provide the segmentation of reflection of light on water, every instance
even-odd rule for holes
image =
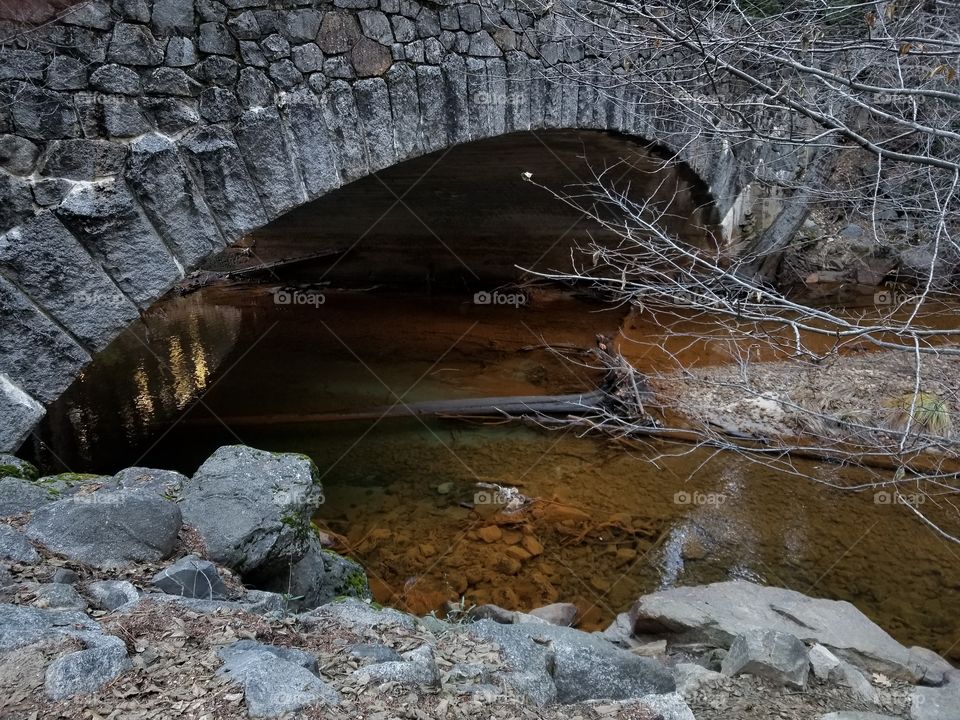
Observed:
[[[133,374],[133,379],[135,387],[134,404],[144,424],[149,423],[154,418],[156,410],[153,395],[150,388],[150,382],[148,373],[143,360],[141,359]]]
[[[672,529],[668,538],[663,545],[663,561],[664,569],[660,579],[659,590],[668,589],[675,585],[684,567],[684,562],[682,554],[684,545],[689,534],[689,527],[685,525],[680,525]]]

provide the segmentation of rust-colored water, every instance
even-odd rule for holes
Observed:
[[[958,655],[960,580],[958,549],[933,535],[902,508],[874,503],[873,495],[844,494],[803,478],[773,471],[746,458],[666,443],[631,451],[604,441],[529,427],[411,419],[356,423],[222,425],[208,419],[359,410],[390,404],[443,398],[564,393],[590,388],[594,373],[542,350],[543,343],[589,347],[597,333],[614,336],[622,323],[625,337],[645,341],[625,350],[643,367],[729,360],[725,334],[703,321],[679,318],[662,327],[647,315],[632,316],[555,293],[539,293],[524,307],[474,305],[471,297],[327,293],[321,305],[277,305],[264,287],[207,290],[158,305],[141,328],[112,345],[50,413],[42,458],[52,470],[58,456],[71,470],[111,471],[135,463],[193,471],[219,444],[240,442],[269,449],[308,452],[319,465],[327,498],[316,520],[345,540],[346,546],[369,570],[378,599],[419,612],[439,608],[444,601],[491,602],[519,610],[563,599],[579,604],[584,628],[601,628],[642,593],[668,586],[742,577],[853,602],[900,639]],[[519,515],[504,515],[482,495],[478,482],[515,486],[535,502]],[[797,468],[824,481],[845,470],[798,461]]]

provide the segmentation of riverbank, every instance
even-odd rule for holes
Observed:
[[[112,476],[62,476],[40,479],[32,467],[6,455],[0,463],[0,516],[0,717],[171,717],[321,717],[514,718],[629,717],[637,720],[859,718],[827,713],[871,711],[893,719],[946,720],[960,703],[960,675],[934,653],[903,647],[851,605],[740,581],[663,591],[642,597],[603,633],[589,633],[565,626],[575,620],[576,607],[561,604],[527,613],[488,606],[450,606],[447,620],[417,616],[371,604],[365,575],[357,565],[326,550],[308,518],[323,494],[314,464],[303,456],[269,453],[239,446],[220,448],[190,479],[173,472],[133,468]]]

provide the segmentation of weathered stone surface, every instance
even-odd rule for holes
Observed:
[[[365,139],[370,170],[374,172],[393,165],[397,159],[394,144],[392,121],[389,92],[385,80],[378,78],[357,81],[353,86],[358,113],[365,130]]]
[[[237,641],[218,650],[218,655],[227,667],[237,661],[242,660],[242,656],[251,653],[267,653],[273,656],[296,665],[316,674],[318,670],[317,657],[306,651],[295,648],[264,644],[250,639]]]
[[[91,582],[86,589],[87,594],[90,598],[95,608],[107,611],[112,611],[129,603],[137,601],[141,595],[129,581],[105,580]]]
[[[287,11],[283,15],[282,33],[290,42],[299,43],[312,41],[317,37],[321,24],[321,14],[318,10],[312,9],[295,9]]]
[[[723,674],[733,676],[746,673],[766,678],[778,683],[800,689],[805,687],[810,664],[809,658],[804,644],[797,638],[789,634],[773,630],[751,629],[735,638],[722,665]]]
[[[90,75],[89,82],[94,89],[104,92],[128,95],[139,95],[142,91],[142,86],[139,74],[129,68],[114,64],[108,64],[98,68]]]
[[[243,652],[227,652],[224,665],[220,672],[242,685],[248,712],[253,717],[275,717],[316,704],[333,705],[340,703],[340,695],[302,665],[283,658],[271,651],[259,646]]]
[[[352,65],[356,72],[358,77],[370,77],[382,75],[388,70],[392,63],[392,56],[389,48],[365,37],[357,41],[352,48],[350,55]]]
[[[72,382],[77,373],[90,359],[89,354],[46,316],[4,277],[0,275],[0,367],[4,368],[6,382],[1,382],[8,407],[26,407],[18,402],[15,386],[42,402],[51,402]]]
[[[309,613],[300,616],[301,621],[308,626],[321,625],[331,622],[335,622],[349,628],[360,630],[368,630],[372,628],[396,626],[409,630],[416,628],[416,620],[411,616],[390,608],[378,609],[359,599],[353,598],[322,605]]]
[[[293,596],[289,607],[298,612],[307,611],[342,597],[356,597],[360,599],[370,599],[371,595],[366,575],[362,567],[355,562],[323,548],[316,536],[308,537],[307,550],[301,559],[260,583],[264,589]]]
[[[417,66],[416,71],[417,85],[420,104],[420,119],[419,136],[422,152],[431,152],[442,148],[448,145],[445,105],[445,93],[442,74],[439,67],[427,66]]]
[[[10,95],[12,117],[20,135],[27,138],[44,140],[48,139],[80,137],[80,128],[77,114],[68,96],[26,83],[16,83]]]
[[[910,720],[955,720],[958,716],[958,708],[960,708],[960,679],[953,677],[945,686],[932,688],[924,687],[916,687],[910,697]]]
[[[140,467],[131,467],[120,471],[113,478],[115,485],[121,489],[144,490],[153,492],[164,498],[171,499],[177,497],[183,484],[188,479],[183,475],[175,471]]]
[[[245,111],[234,129],[234,136],[246,163],[268,217],[273,218],[303,203],[306,198],[286,141],[279,114],[274,107],[261,107]]]
[[[331,83],[322,97],[325,122],[332,137],[340,173],[345,180],[352,180],[368,175],[368,167],[362,130],[359,125],[356,105],[350,85],[343,81],[336,81]]]
[[[102,109],[103,115],[103,126],[108,136],[112,138],[128,138],[140,135],[153,129],[142,113],[138,102],[132,98],[114,96],[108,101],[103,103]]]
[[[58,216],[100,261],[126,295],[141,307],[146,307],[171,287],[183,274],[176,260],[143,215],[129,191],[121,181],[108,180],[75,187],[56,211]]]
[[[602,638],[567,628],[546,624],[519,624],[505,625],[486,620],[465,626],[465,631],[500,645],[504,658],[512,670],[504,675],[504,680],[525,694],[531,702],[541,705],[554,700],[561,703],[571,703],[591,699],[623,699],[651,694],[668,693],[675,689],[675,682],[666,670],[653,659],[640,657],[618,648]]]
[[[56,610],[49,610],[9,604],[0,604],[0,653],[34,644],[43,640],[73,635],[92,635],[100,631],[99,625],[83,612]]]
[[[356,670],[355,674],[365,682],[384,683],[395,683],[402,686],[440,687],[440,674],[436,664],[433,651],[430,645],[424,644],[418,648],[405,654],[401,661],[386,661],[368,665]]]
[[[201,85],[186,74],[181,68],[163,67],[155,70],[146,77],[144,84],[145,91],[150,94],[191,97],[199,95],[201,91]]]
[[[447,136],[450,144],[457,144],[468,142],[471,138],[471,133],[469,121],[467,77],[466,63],[462,57],[455,55],[444,57],[441,67],[446,100],[445,105]]]
[[[236,41],[225,24],[217,22],[207,22],[200,25],[197,46],[202,53],[221,55],[233,55],[237,50]]]
[[[270,64],[268,71],[270,77],[281,89],[290,90],[303,83],[304,79],[302,74],[291,60],[287,59],[283,59]]]
[[[201,117],[211,123],[223,123],[235,121],[241,114],[240,106],[234,93],[226,88],[216,87],[211,87],[203,90],[200,97],[200,113]]]
[[[841,711],[824,714],[820,716],[817,720],[898,720],[893,716],[870,712],[856,711]]]
[[[404,63],[396,63],[386,75],[390,99],[394,145],[398,160],[410,158],[418,152],[420,147],[419,136],[419,120],[420,112],[416,73],[410,66]]]
[[[183,37],[171,37],[167,44],[165,59],[166,66],[180,68],[192,66],[198,62],[198,57],[195,44],[191,38]]]
[[[0,523],[0,559],[25,564],[37,564],[40,560],[40,556],[24,534],[9,525]],[[2,490],[0,490],[0,502],[2,502]]]
[[[331,134],[327,130],[324,114],[319,100],[312,92],[300,91],[287,96],[284,108],[284,121],[297,149],[297,160],[308,197],[315,198],[341,185],[337,161],[333,153]]]
[[[114,7],[123,19],[143,23],[149,22],[151,18],[151,9],[146,0],[114,0]]]
[[[168,134],[176,134],[195,126],[200,123],[200,118],[197,101],[168,97],[166,98],[145,98],[141,100],[141,104],[159,131]]]
[[[6,134],[0,136],[0,167],[10,173],[18,175],[27,175],[32,172],[39,154],[39,150],[35,144],[26,139],[15,135]]]
[[[343,53],[349,51],[362,36],[359,24],[355,16],[349,13],[338,11],[325,13],[317,38],[317,42],[324,53],[331,54]]]
[[[403,657],[395,650],[388,646],[380,644],[356,644],[345,647],[346,652],[353,658],[360,660],[369,660],[372,664],[387,662],[399,662],[403,661]]]
[[[518,52],[507,53],[506,61],[507,73],[506,122],[507,131],[520,131],[529,130],[531,126],[530,111],[530,84],[532,79],[529,61],[525,54]]]
[[[306,456],[266,452],[243,446],[225,446],[216,451],[184,486],[180,505],[185,522],[195,528],[203,538],[210,558],[218,563],[247,574],[264,573],[284,563],[295,562],[304,556],[311,531],[311,514],[323,497],[316,467]]]
[[[276,87],[261,70],[254,68],[244,68],[240,73],[240,77],[237,86],[237,94],[242,107],[251,108],[274,106]]]
[[[32,216],[34,212],[33,199],[30,184],[24,179],[0,171],[0,232],[5,231],[25,221]]]
[[[3,48],[0,52],[0,80],[13,80],[36,81],[42,79],[46,60],[42,54],[28,50],[19,50]]]
[[[194,0],[153,0],[152,25],[155,32],[162,35],[169,35],[177,33],[192,34],[195,30]]]
[[[4,374],[0,373],[0,415],[6,419],[0,427],[0,451],[17,452],[35,425],[41,420],[45,413],[43,406],[9,380]],[[0,516],[7,514],[2,509],[6,501],[4,487],[4,479],[0,477]]]
[[[162,135],[150,134],[132,143],[125,178],[137,194],[146,213],[169,247],[174,248],[184,267],[193,268],[212,253],[220,250],[226,244],[208,208],[171,141]]]
[[[46,69],[46,87],[51,90],[86,90],[88,77],[86,64],[72,57],[61,55],[52,59]]]
[[[124,65],[141,66],[154,66],[163,63],[165,46],[156,39],[150,31],[144,26],[126,23],[118,23],[115,27],[109,44],[108,57],[111,62]]]
[[[59,140],[49,143],[38,169],[42,175],[79,180],[93,180],[97,178],[116,175],[122,169],[127,150],[121,145],[105,140],[74,139],[76,140]]]
[[[74,7],[64,14],[62,21],[67,24],[98,30],[105,30],[110,28],[113,22],[109,3],[101,0],[82,4]]]
[[[727,648],[735,636],[753,628],[777,629],[811,643],[819,642],[841,658],[859,667],[915,680],[922,675],[921,668],[905,647],[901,645],[849,603],[811,598],[791,590],[761,586],[745,581],[731,581],[696,587],[682,587],[651,594],[640,598],[631,610],[635,632],[639,634],[667,634],[682,642],[693,641]]]
[[[187,136],[182,143],[182,147],[200,183],[200,193],[219,222],[219,226],[229,242],[266,223],[267,218],[249,175],[241,154],[231,133],[223,128],[211,127],[201,129]]]
[[[363,34],[367,37],[383,45],[389,45],[394,42],[394,38],[390,22],[386,15],[378,10],[363,10],[358,13],[359,20]]]
[[[252,11],[247,10],[229,19],[227,24],[234,37],[240,40],[255,40],[261,37],[262,31],[255,15]]]
[[[322,69],[324,59],[321,49],[314,43],[310,42],[305,44],[295,46],[292,50],[293,63],[298,70],[305,73],[320,71]]]
[[[272,62],[288,58],[291,52],[289,41],[284,37],[278,33],[273,33],[263,40],[261,44],[261,48],[265,58],[269,61]]]
[[[99,349],[137,317],[136,308],[75,238],[50,212],[43,212],[0,238],[0,264],[58,320],[78,338],[94,349]]]
[[[61,700],[78,694],[93,692],[132,667],[123,641],[115,636],[101,635],[95,639],[87,649],[71,653],[57,659],[46,669],[45,694],[50,700]]]
[[[71,585],[66,583],[51,582],[39,584],[31,589],[35,598],[32,605],[49,609],[68,609],[84,611],[88,607],[87,603]]]
[[[215,565],[190,554],[157,573],[152,580],[153,585],[166,594],[206,600],[227,599],[228,591]]]
[[[575,622],[578,611],[577,606],[571,603],[555,603],[531,610],[528,614],[554,625],[565,626],[572,626]]]
[[[44,506],[36,510],[27,528],[27,536],[51,550],[73,559],[99,567],[122,565],[132,562],[156,562],[169,556],[175,546],[181,523],[180,512],[175,504],[146,491],[138,490],[120,490],[116,491],[101,491],[84,495],[75,495]]]

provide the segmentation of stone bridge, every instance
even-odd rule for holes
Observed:
[[[730,232],[745,206],[738,170],[745,163],[722,141],[675,123],[638,89],[618,81],[630,71],[625,61],[591,55],[590,27],[571,37],[550,8],[533,11],[504,0],[452,3],[411,0],[115,0],[81,3],[53,22],[7,36],[0,52],[0,383],[0,450],[15,450],[53,402],[101,350],[155,300],[210,255],[288,211],[352,181],[405,160],[473,140],[538,129],[598,129],[653,140],[692,168],[712,191],[718,221]]]

